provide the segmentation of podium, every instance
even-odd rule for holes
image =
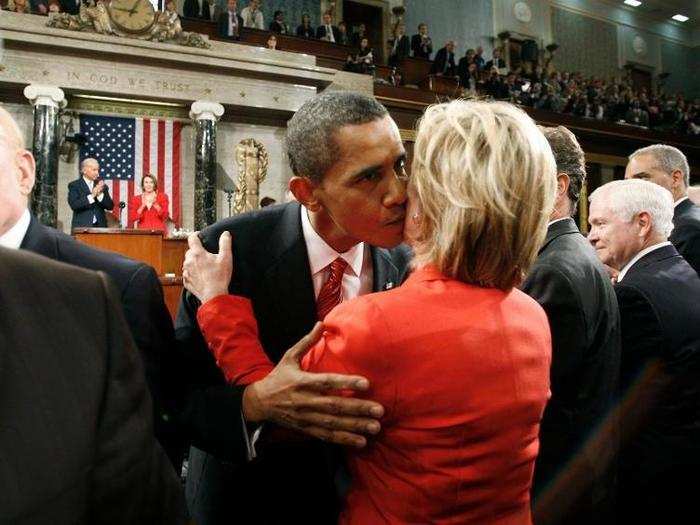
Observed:
[[[136,260],[143,262],[153,267],[159,277],[162,286],[166,304],[173,320],[176,314],[182,289],[182,265],[184,261],[184,256],[188,246],[186,238],[165,238],[162,231],[154,230],[126,229],[115,228],[74,228],[72,232],[74,237],[79,241],[99,249],[115,252]]]

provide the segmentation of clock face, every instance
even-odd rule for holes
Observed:
[[[130,33],[138,33],[148,31],[155,21],[155,11],[152,4],[147,0],[111,0],[108,8],[111,19],[118,28]]]

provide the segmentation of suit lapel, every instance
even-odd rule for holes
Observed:
[[[302,232],[299,203],[291,203],[287,207],[279,224],[270,237],[268,243],[268,253],[272,263],[265,272],[263,279],[266,292],[275,298],[275,303],[279,312],[279,320],[282,330],[294,333],[301,328],[311,327],[317,321],[315,297],[308,259],[308,254]]]
[[[375,292],[387,290],[395,287],[401,284],[399,281],[399,274],[398,270],[392,261],[388,251],[385,249],[374,247],[370,247],[373,265],[373,291]]]
[[[29,227],[19,248],[24,249],[47,257],[53,259],[58,259],[58,249],[55,241],[48,231],[47,227],[39,223],[38,219],[32,213],[30,221]]]

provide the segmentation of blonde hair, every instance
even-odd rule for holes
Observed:
[[[429,107],[419,123],[413,161],[411,182],[422,207],[421,229],[415,249],[414,266],[435,265],[445,276],[480,286],[508,290],[520,283],[534,261],[546,233],[546,226],[554,205],[556,185],[556,164],[548,142],[529,116],[509,103],[457,100]]]

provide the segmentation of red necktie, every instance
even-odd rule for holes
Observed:
[[[319,293],[317,300],[317,309],[318,319],[322,321],[331,310],[342,301],[342,278],[348,263],[343,259],[339,257],[334,260],[329,266],[330,270],[328,278],[323,285]]]

